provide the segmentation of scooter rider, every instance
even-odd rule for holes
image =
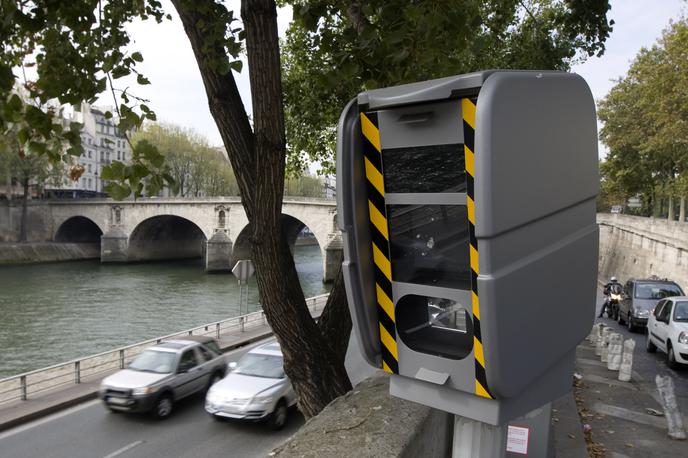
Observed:
[[[604,286],[603,293],[605,295],[605,299],[601,308],[598,318],[602,317],[605,310],[608,306],[609,301],[609,297],[611,293],[613,285],[620,285],[620,284],[615,276],[612,276],[609,282]],[[611,312],[607,313],[611,315]]]

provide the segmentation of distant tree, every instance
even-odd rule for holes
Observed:
[[[8,192],[11,196],[15,182],[21,187],[21,198],[22,206],[19,241],[23,242],[27,241],[27,227],[28,201],[32,193],[37,195],[41,195],[46,186],[60,186],[65,179],[65,166],[61,163],[51,163],[47,155],[38,154],[30,148],[25,148],[18,140],[18,131],[16,127],[0,135],[0,176],[6,179]]]
[[[667,203],[667,215],[672,219],[674,212],[674,198],[680,198],[681,216],[685,216],[685,197],[688,192],[688,56],[685,51],[688,47],[688,21],[683,18],[670,24],[656,44],[649,48],[643,48],[634,59],[626,76],[619,79],[606,97],[600,101],[598,113],[603,125],[600,138],[608,147],[609,153],[601,169],[605,180],[628,197],[641,194],[646,202],[653,207],[655,216],[663,213],[663,202]]]
[[[167,123],[148,123],[131,137],[135,147],[141,142],[146,142],[155,147],[163,157],[175,184],[174,189],[182,197],[238,195],[238,186],[229,162],[225,157],[223,152],[217,148],[211,146],[206,138],[190,129]]]
[[[281,0],[294,9],[294,20],[289,29],[283,53],[284,79],[289,156],[288,168],[291,173],[305,170],[310,160],[322,163],[324,172],[333,173],[334,167],[335,126],[342,108],[353,96],[364,90],[493,68],[569,70],[571,64],[604,52],[604,43],[612,29],[613,21],[608,21],[609,2],[605,0],[516,0],[462,1],[422,0],[418,1],[392,0],[355,1],[347,0]]]

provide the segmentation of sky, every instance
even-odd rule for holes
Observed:
[[[149,106],[156,111],[159,120],[192,128],[209,139],[212,145],[221,145],[220,136],[209,112],[205,93],[191,48],[180,23],[169,0],[163,0],[165,9],[173,14],[173,20],[158,25],[150,22],[132,24],[130,31],[132,39],[131,51],[140,51],[145,59],[139,68],[151,81],[152,85],[141,87],[125,80],[116,80],[115,87],[123,88],[130,84],[133,93],[150,100]],[[596,100],[603,98],[613,85],[613,80],[624,75],[634,57],[641,48],[652,46],[672,19],[676,19],[688,9],[688,3],[683,0],[611,0],[612,8],[609,17],[615,21],[614,30],[606,43],[606,53],[600,58],[589,58],[585,63],[574,66],[572,70],[586,79]],[[251,112],[247,66],[240,74],[235,74],[245,107]],[[278,12],[278,26],[282,36],[292,17],[291,10],[287,8]],[[239,0],[231,0],[226,3],[239,14]],[[112,99],[106,95],[99,100],[99,105],[112,105]],[[602,145],[600,153],[604,155]]]

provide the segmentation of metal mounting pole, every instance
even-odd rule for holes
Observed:
[[[474,457],[497,458],[525,457],[542,458],[554,458],[554,445],[551,433],[552,429],[551,422],[552,406],[550,402],[523,416],[513,420],[507,424],[496,426],[458,416],[454,416],[454,434],[452,458],[470,458]]]
[[[476,457],[487,458],[502,458],[506,456],[506,425],[496,426],[491,425],[459,416],[454,416],[454,436],[452,454],[452,458],[472,458]]]

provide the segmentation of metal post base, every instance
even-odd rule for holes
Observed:
[[[476,457],[493,458],[502,458],[506,456],[506,437],[507,425],[495,426],[458,416],[455,416],[454,429],[453,454],[452,458],[472,458]]]
[[[551,432],[551,415],[552,411],[551,402],[528,413],[503,425],[495,426],[455,415],[452,458],[509,458],[513,457],[554,458],[554,450]]]

